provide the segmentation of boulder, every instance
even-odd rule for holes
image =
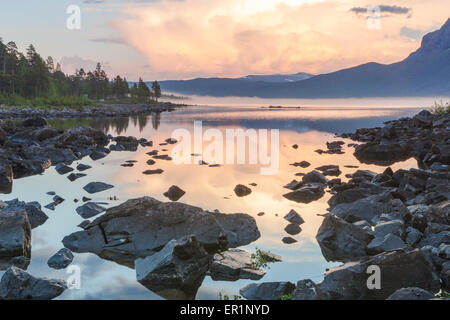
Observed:
[[[55,254],[49,259],[47,263],[50,268],[57,269],[63,269],[65,268],[72,263],[74,257],[72,253],[69,249],[65,248],[62,248]]]
[[[14,265],[18,262],[26,269],[28,266],[31,255],[31,228],[28,215],[25,209],[17,210],[8,210],[2,209],[0,212],[0,270],[5,270],[12,265]]]
[[[304,280],[302,280],[298,281],[295,289],[292,294],[292,300],[316,300],[317,298],[317,290],[318,290],[317,286],[312,280],[308,279]]]
[[[247,251],[239,249],[230,249],[224,252],[215,254],[209,270],[209,274],[214,281],[234,281],[241,279],[259,280],[267,273],[263,270],[257,269],[254,266],[253,258],[251,253]]]
[[[212,213],[205,211],[200,208],[177,202],[170,202],[164,203],[149,197],[129,200],[118,206],[107,209],[105,214],[92,221],[86,230],[73,233],[63,239],[63,244],[73,252],[82,253],[89,252],[97,254],[102,258],[132,267],[136,258],[143,258],[155,254],[171,240],[193,235],[205,248],[210,253],[229,248],[246,245],[258,239],[260,235],[254,218],[245,214],[232,214]]]
[[[343,219],[350,223],[355,222],[361,220],[365,220],[372,224],[376,224],[380,215],[384,212],[385,203],[391,198],[391,194],[386,193],[379,195],[375,195],[355,201],[351,203],[342,203],[332,208],[330,212]]]
[[[360,227],[353,225],[334,215],[327,215],[324,219],[317,233],[316,238],[320,246],[322,253],[327,261],[344,261],[342,262],[352,261],[361,257],[367,256],[366,248],[373,238],[373,235]]]
[[[396,291],[385,300],[427,300],[434,299],[435,295],[423,289],[415,287],[411,288],[403,288]]]
[[[372,255],[375,255],[379,253],[396,250],[405,248],[406,246],[402,239],[397,236],[393,234],[388,234],[384,235],[380,234],[375,236],[375,237],[367,246],[367,252]]]
[[[450,261],[446,261],[448,262],[443,263],[442,268],[440,275],[442,281],[442,285],[445,290],[450,291]]]
[[[50,300],[59,296],[68,288],[64,280],[57,280],[38,278],[16,267],[10,267],[3,276],[0,283],[0,299],[11,300]]]
[[[8,194],[12,192],[13,176],[14,178],[13,171],[11,165],[3,163],[0,163],[0,193],[4,193]]]
[[[440,283],[431,262],[424,252],[418,249],[411,251],[399,250],[381,254],[355,262],[349,262],[341,266],[333,268],[326,272],[323,282],[320,285],[320,299],[343,299],[347,300],[366,299],[386,299],[396,291],[403,288],[416,287],[426,290],[432,293],[437,293],[440,289]],[[372,273],[367,273],[369,266],[378,266],[380,270],[381,289],[368,289],[367,282]]]
[[[185,193],[186,192],[177,186],[174,185],[170,187],[168,191],[163,194],[172,201],[178,201]]]
[[[193,235],[179,240],[171,240],[164,246],[162,250],[147,258],[140,258],[135,261],[137,281],[150,290],[167,299],[176,300],[191,300],[195,299],[196,294],[206,275],[211,261],[211,257]]]
[[[240,293],[245,299],[250,300],[281,300],[282,296],[287,295],[291,295],[295,289],[295,285],[290,282],[267,282],[265,283],[252,283],[240,289]]]
[[[37,202],[30,202],[26,203],[17,199],[12,200],[4,202],[7,206],[3,209],[4,212],[9,211],[18,211],[25,210],[27,214],[30,225],[32,229],[36,228],[43,224],[47,221],[48,217],[41,209],[41,205]]]
[[[411,157],[411,151],[408,145],[395,143],[391,144],[382,144],[374,142],[370,142],[368,143],[356,146],[354,154],[357,159],[362,163],[380,165],[385,166],[389,166],[397,162],[404,161]]]
[[[46,127],[48,124],[46,120],[44,118],[40,117],[36,117],[32,118],[29,118],[23,121],[21,125],[24,127]]]
[[[303,175],[302,182],[305,183],[316,183],[327,184],[328,180],[323,174],[315,170],[308,173],[304,176]]]
[[[243,197],[248,195],[251,194],[252,190],[248,187],[244,185],[240,184],[238,184],[234,189],[235,194],[239,197]]]
[[[283,195],[286,199],[300,203],[306,203],[306,204],[317,200],[323,197],[325,193],[324,190],[324,185],[320,184],[307,184],[294,191]]]

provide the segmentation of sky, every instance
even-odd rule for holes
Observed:
[[[206,77],[238,77],[250,74],[285,74],[303,72],[318,74],[331,72],[368,62],[391,63],[402,60],[419,47],[422,35],[439,28],[449,19],[450,3],[446,0],[207,0],[3,0],[0,9],[0,36],[5,41],[15,41],[23,51],[31,42],[44,57],[51,56],[60,63],[66,73],[73,73],[77,68],[94,69],[96,62],[101,62],[110,77],[120,74],[133,81],[141,77],[146,81]],[[80,29],[67,28],[67,20],[73,17],[66,9],[73,4],[80,8]],[[378,11],[372,11],[374,5]]]

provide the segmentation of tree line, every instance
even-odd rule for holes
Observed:
[[[118,99],[140,102],[148,102],[156,100],[161,97],[161,89],[157,81],[154,81],[150,89],[141,77],[138,83],[130,86],[126,78],[119,75],[110,80],[99,62],[93,71],[86,71],[82,68],[78,70],[72,75],[68,75],[63,72],[59,63],[55,63],[52,57],[45,59],[38,53],[33,45],[28,46],[25,53],[20,52],[14,42],[4,43],[0,37],[0,104],[21,104],[26,101],[33,105],[33,101],[45,101],[55,105],[72,104],[89,104],[91,100]]]

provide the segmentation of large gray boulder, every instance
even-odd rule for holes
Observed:
[[[96,254],[102,258],[132,267],[136,258],[144,258],[154,254],[166,245],[169,241],[191,235],[195,236],[198,242],[202,244],[208,252],[212,253],[219,250],[246,245],[258,239],[260,235],[254,218],[245,214],[232,214],[212,213],[205,211],[200,208],[177,202],[169,202],[165,203],[149,197],[144,197],[130,200],[118,206],[107,209],[106,213],[91,222],[84,231],[76,232],[62,239],[64,246],[77,253],[91,252]]]
[[[173,240],[167,243],[162,250],[150,257],[143,259],[140,258],[135,261],[137,281],[150,290],[167,299],[174,300],[194,300],[198,289],[202,283],[207,272],[211,261],[211,256],[207,253],[199,242],[192,235],[178,240]]]
[[[239,249],[230,249],[224,252],[214,254],[213,260],[210,267],[209,274],[214,281],[234,281],[241,279],[260,280],[266,273],[266,271],[255,268],[253,258],[251,253],[247,251]]]
[[[330,212],[343,219],[351,223],[362,220],[365,220],[372,224],[376,224],[380,215],[384,212],[385,203],[392,197],[386,193],[387,194],[375,195],[355,201],[351,203],[343,203],[339,204],[332,208]]]
[[[27,213],[24,209],[20,210],[13,210],[9,211],[4,209],[0,211],[0,270],[4,270],[13,265],[20,266],[26,269],[28,266],[31,255],[31,228]]]
[[[263,283],[252,283],[240,289],[240,293],[245,299],[250,300],[280,300],[283,295],[291,295],[295,288],[294,284],[290,282],[267,282]]]
[[[348,300],[363,299],[386,299],[398,289],[410,287],[418,287],[433,293],[437,293],[440,289],[440,283],[431,262],[424,252],[418,249],[411,251],[399,250],[381,254],[354,262],[349,262],[341,266],[330,269],[325,275],[324,280],[319,286],[321,299],[344,299]],[[368,266],[378,266],[380,270],[381,289],[368,289],[367,282],[372,273],[368,273]]]
[[[324,218],[321,226],[318,231],[316,238],[320,246],[322,253],[327,261],[340,261],[345,262],[354,260],[367,255],[366,248],[373,238],[373,235],[362,228],[356,225],[349,223],[334,215],[330,214]]]
[[[423,289],[419,288],[403,288],[396,291],[386,299],[389,300],[427,300],[434,299],[435,295]]]
[[[305,279],[307,280],[302,280],[298,281],[295,289],[293,293],[292,294],[292,300],[315,300],[317,299],[318,291],[317,285],[311,280],[309,279]]]
[[[13,176],[14,178],[13,171],[11,165],[4,163],[0,163],[0,193],[4,193],[8,194],[12,192]]]
[[[6,271],[1,280],[0,285],[0,299],[13,300],[50,300],[57,297],[63,293],[67,288],[65,281],[39,278],[35,277],[21,269],[12,266]]]
[[[6,206],[3,210],[4,212],[9,211],[11,212],[25,210],[27,213],[31,228],[33,229],[38,227],[43,224],[47,221],[48,217],[41,209],[41,205],[37,202],[30,202],[26,203],[17,199],[14,199],[9,201],[5,201]]]
[[[92,202],[88,202],[84,204],[83,205],[76,208],[76,212],[84,219],[89,219],[105,211],[107,209],[106,208],[96,203]]]

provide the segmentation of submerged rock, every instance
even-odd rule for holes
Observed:
[[[66,177],[72,182],[78,179],[86,176],[86,174],[80,173],[72,173]]]
[[[162,174],[165,171],[161,169],[156,169],[154,170],[147,170],[142,173],[146,175]]]
[[[254,267],[254,263],[251,252],[239,249],[230,249],[222,253],[216,253],[213,258],[209,271],[209,274],[214,281],[234,281],[241,279],[259,280],[267,273],[263,270],[257,269]]]
[[[186,192],[177,186],[174,185],[170,187],[168,191],[163,194],[172,201],[178,201],[185,193]]]
[[[291,235],[295,235],[299,234],[302,230],[300,226],[298,224],[290,223],[284,229],[287,233]]]
[[[92,194],[104,191],[115,187],[112,185],[101,182],[92,182],[83,187],[83,189],[90,194]]]
[[[238,184],[234,189],[235,194],[239,197],[243,197],[248,195],[251,194],[252,190],[248,187],[244,185],[240,184]]]
[[[56,280],[40,278],[35,277],[21,269],[14,267],[10,267],[3,276],[0,283],[0,299],[11,300],[50,300],[59,296],[68,288],[64,280]]]
[[[48,263],[48,266],[54,269],[63,269],[65,268],[72,263],[74,257],[72,253],[69,249],[65,248],[62,248],[48,260],[47,265]]]
[[[99,205],[99,204],[92,202],[88,202],[83,204],[83,205],[76,208],[76,211],[82,218],[87,219],[91,218],[105,211],[107,209],[104,207]]]
[[[75,168],[79,171],[84,171],[89,169],[92,168],[91,166],[83,164],[80,164]]]
[[[191,235],[195,236],[198,242],[202,244],[208,252],[212,253],[220,249],[225,249],[249,244],[259,238],[260,234],[254,218],[246,214],[232,214],[210,213],[200,208],[177,202],[170,202],[164,203],[149,197],[145,197],[130,200],[118,206],[107,209],[105,214],[91,222],[86,230],[73,233],[63,239],[64,246],[78,253],[92,252],[96,254],[102,258],[132,267],[134,262],[138,258],[143,258],[154,254],[166,245],[169,241]]]
[[[282,296],[291,295],[295,289],[295,285],[290,282],[267,282],[258,284],[252,283],[240,289],[240,293],[245,299],[250,300],[281,300]]]
[[[74,169],[62,163],[55,166],[55,169],[59,174],[63,175],[70,172],[74,170]]]
[[[286,220],[291,223],[295,224],[300,225],[304,223],[306,223],[305,222],[301,216],[294,210],[293,209],[283,218]]]
[[[211,257],[205,250],[195,237],[191,236],[177,240],[172,240],[165,245],[162,250],[156,253],[152,256],[144,259],[138,259],[135,261],[137,281],[150,290],[167,299],[176,300],[194,300],[198,289],[202,283],[207,272],[211,261]]]

